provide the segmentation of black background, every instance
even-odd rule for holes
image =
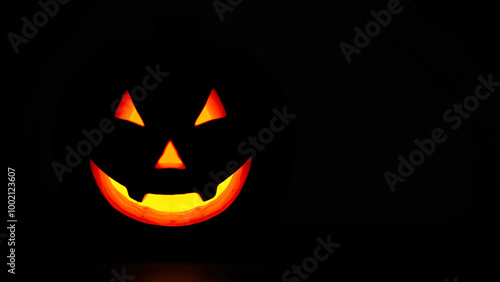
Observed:
[[[402,1],[403,12],[393,16],[391,21],[348,65],[339,47],[342,41],[353,44],[354,26],[362,28],[371,20],[370,10],[386,9],[387,1],[323,2],[318,1],[272,2],[244,1],[220,20],[210,1],[94,2],[70,1],[15,55],[6,34],[10,32],[21,34],[21,16],[29,18],[40,9],[35,1],[9,1],[3,8],[4,60],[3,69],[4,157],[7,166],[16,168],[16,278],[20,281],[48,280],[53,281],[109,281],[114,277],[110,270],[126,267],[128,274],[136,276],[136,281],[281,281],[282,273],[312,254],[318,236],[342,244],[307,280],[314,281],[453,281],[499,281],[498,233],[499,142],[498,89],[455,131],[442,118],[443,112],[473,93],[480,75],[499,81],[499,5],[490,0],[478,3]],[[245,188],[282,191],[274,209],[255,201],[256,218],[236,202],[233,207],[211,221],[187,227],[175,228],[150,226],[136,222],[118,213],[107,204],[97,188],[85,163],[78,167],[60,184],[50,166],[52,161],[64,161],[64,145],[76,145],[75,132],[96,127],[91,114],[83,115],[67,135],[61,130],[61,109],[76,98],[67,90],[72,78],[93,55],[117,40],[133,37],[165,37],[165,46],[181,44],[167,35],[189,33],[186,22],[201,23],[195,37],[212,46],[231,46],[255,59],[283,96],[289,112],[297,114],[291,125],[261,154],[260,169],[256,161]],[[412,140],[429,138],[433,128],[443,128],[449,138],[403,183],[396,184],[396,192],[391,192],[382,174],[388,170],[396,173],[399,155],[407,156],[415,147]],[[106,81],[97,79],[85,85],[92,97],[109,86]],[[6,241],[2,240],[2,276],[6,271],[4,260],[7,253]],[[145,64],[136,64],[138,68],[131,68],[141,80]],[[242,71],[242,78],[250,81],[251,71]],[[110,61],[102,60],[102,70],[111,68]],[[266,168],[271,162],[284,163],[282,167]],[[227,235],[228,239],[215,240],[215,234]],[[156,19],[168,19],[158,26]],[[274,179],[276,184],[264,185]]]

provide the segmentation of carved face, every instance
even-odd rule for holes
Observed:
[[[229,207],[238,195],[244,184],[251,165],[251,158],[248,158],[245,163],[217,186],[215,195],[210,199],[203,200],[199,193],[193,192],[178,194],[158,194],[146,193],[140,202],[131,198],[126,187],[106,174],[96,163],[90,160],[90,164],[93,175],[102,193],[106,199],[115,209],[128,216],[144,223],[167,226],[182,226],[202,222],[219,214]],[[212,89],[204,105],[194,123],[193,128],[219,119],[226,118],[226,111],[215,89]],[[169,170],[184,170],[189,169],[184,163],[172,140],[168,140],[163,151],[154,165],[154,169]],[[115,118],[127,121],[142,127],[147,126],[138,112],[128,91],[126,91],[121,100],[115,112]]]

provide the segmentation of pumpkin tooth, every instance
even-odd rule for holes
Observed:
[[[129,197],[138,202],[142,202],[143,198],[145,197],[145,193],[141,192],[139,189],[132,189],[128,190],[126,187]]]

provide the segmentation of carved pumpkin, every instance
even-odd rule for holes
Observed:
[[[227,47],[214,48],[205,43],[194,42],[177,47],[173,45],[163,46],[131,40],[117,42],[97,53],[74,75],[58,107],[56,150],[60,151],[58,159],[64,160],[66,144],[74,148],[86,137],[81,129],[91,132],[105,119],[111,121],[114,131],[103,134],[102,140],[73,172],[65,174],[60,190],[64,198],[73,206],[80,222],[92,222],[112,229],[108,222],[126,229],[130,237],[149,226],[186,226],[174,230],[212,230],[203,236],[218,238],[214,231],[251,229],[267,221],[277,208],[288,188],[286,181],[290,180],[293,150],[290,126],[275,135],[274,139],[255,145],[247,139],[255,136],[275,118],[274,108],[281,111],[285,102],[280,89],[270,80],[267,72],[259,63],[242,53]],[[157,64],[161,71],[170,73],[156,88],[148,90],[145,99],[137,99],[140,93],[134,90],[148,73],[146,66],[156,70]],[[185,239],[192,235],[182,234]],[[156,84],[151,78],[149,84]],[[161,237],[166,235],[150,234]]]
[[[202,39],[195,33],[186,31],[186,25],[178,28],[179,24],[161,23],[164,33],[144,36],[146,29],[138,28],[138,35],[103,43],[72,73],[57,104],[52,145],[54,159],[65,163],[67,155],[66,145],[75,148],[83,140],[90,141],[83,131],[90,132],[99,128],[103,119],[110,121],[111,132],[104,132],[90,154],[81,157],[82,162],[63,175],[64,181],[59,185],[55,185],[58,207],[65,212],[58,215],[61,220],[60,236],[71,236],[76,241],[85,241],[90,243],[67,248],[65,257],[87,261],[96,257],[106,260],[162,260],[221,259],[247,257],[250,251],[258,252],[255,241],[265,250],[262,237],[268,242],[267,230],[291,187],[294,162],[294,122],[288,125],[274,124],[285,129],[275,134],[273,139],[254,145],[248,138],[259,137],[259,132],[277,118],[273,109],[281,111],[287,102],[281,87],[254,53],[239,43],[220,39],[215,35]],[[146,195],[149,202],[159,195],[195,198],[197,203],[212,204],[221,184],[232,175],[231,182],[236,178],[240,168],[242,189],[231,194],[234,199],[219,207],[221,212],[217,215],[214,209],[201,206],[190,217],[177,214],[177,228],[166,228],[163,223],[145,223],[117,210],[98,186],[98,182],[115,184],[119,189],[113,190],[121,203],[133,207],[135,212],[148,211],[153,219],[167,220],[162,215],[140,204]],[[154,70],[156,66],[170,74],[154,89],[148,90],[145,99],[136,99],[140,92],[134,92],[135,87],[143,84],[147,65]],[[225,110],[226,116],[202,123],[203,111],[213,89]],[[134,104],[135,112],[124,113],[117,109],[123,99],[123,105]],[[206,216],[205,221],[195,218],[196,214]],[[122,187],[127,189],[128,198],[121,193]],[[129,95],[131,102],[126,102]]]

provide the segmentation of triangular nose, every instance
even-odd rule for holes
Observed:
[[[185,169],[185,166],[171,140],[169,140],[162,154],[157,162],[155,166],[155,168],[160,169]]]

